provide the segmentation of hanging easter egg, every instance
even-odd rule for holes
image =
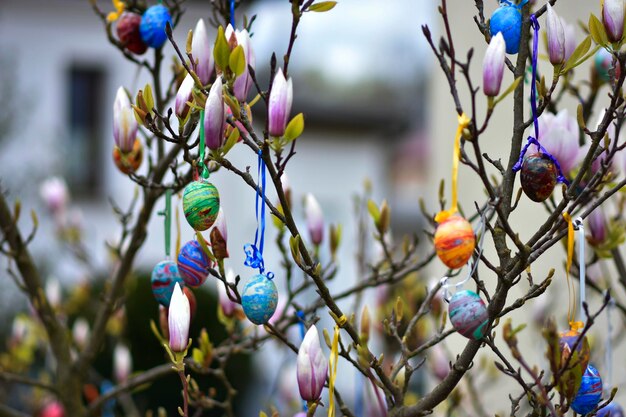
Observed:
[[[258,325],[267,323],[274,313],[276,309],[278,298],[277,288],[273,281],[265,275],[257,274],[251,278],[245,285],[241,294],[241,303],[245,314],[250,321]]]
[[[197,287],[201,285],[206,281],[208,274],[208,270],[210,266],[210,259],[204,251],[199,242],[195,240],[191,240],[182,247],[178,256],[177,263],[179,272],[186,284],[192,287]]]
[[[602,380],[596,368],[591,365],[588,365],[582,377],[580,387],[576,395],[571,404],[571,408],[577,413],[583,415],[587,414],[594,410],[599,403],[602,396]]]
[[[485,304],[478,294],[469,290],[463,290],[454,294],[450,300],[449,305],[449,318],[454,328],[462,335],[468,338],[476,340],[482,338],[487,330],[488,314]]]
[[[551,195],[557,183],[558,171],[556,166],[552,160],[545,154],[541,152],[526,155],[522,164],[520,176],[521,184],[524,193],[532,200],[536,202],[543,202]]]
[[[586,369],[590,359],[590,348],[586,335],[579,343],[578,340],[581,335],[576,329],[571,329],[567,331],[559,333],[559,345],[561,352],[561,366],[568,362],[568,369],[578,365],[580,366],[580,371]],[[573,351],[575,346],[578,360],[578,364],[569,359]]]
[[[219,209],[219,194],[217,188],[212,184],[206,180],[192,181],[184,190],[183,195],[183,210],[186,218],[191,227],[198,231],[202,231],[206,230],[212,226],[216,220]]]
[[[600,79],[605,82],[609,82],[611,79],[610,71],[615,65],[614,72],[615,79],[618,79],[620,76],[621,68],[618,60],[614,60],[613,55],[604,48],[600,48],[594,57],[594,67],[597,74]]]
[[[167,39],[167,35],[165,31],[167,22],[172,25],[171,16],[168,9],[164,6],[160,4],[149,7],[143,14],[139,28],[141,37],[142,39],[148,46],[156,49],[162,47]]]
[[[437,254],[441,261],[448,267],[452,269],[460,268],[468,262],[475,248],[475,237],[474,232],[470,223],[462,217],[458,215],[452,215],[440,223],[435,232],[434,239],[434,243]]]
[[[518,53],[521,36],[522,16],[520,10],[513,5],[503,2],[497,10],[492,14],[490,21],[490,30],[491,36],[495,36],[498,32],[502,33],[506,46],[506,53],[510,54],[514,54]]]
[[[157,264],[152,271],[151,280],[152,291],[154,296],[158,303],[166,307],[169,307],[171,295],[177,282],[181,287],[184,286],[184,281],[180,276],[178,268],[175,262],[169,260],[165,260]]]
[[[116,29],[119,41],[124,47],[135,54],[141,55],[141,54],[145,53],[148,47],[142,39],[139,28],[142,18],[139,14],[125,11],[117,21]]]
[[[143,158],[143,146],[139,139],[135,139],[134,143],[133,148],[130,152],[126,153],[122,152],[117,146],[114,147],[113,152],[113,157],[115,164],[119,170],[123,173],[127,175],[133,173],[137,171],[141,165]]]
[[[611,403],[599,410],[596,415],[598,417],[624,417],[624,413],[622,407],[613,400]]]

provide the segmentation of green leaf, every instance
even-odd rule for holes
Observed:
[[[507,96],[514,91],[522,80],[524,76],[519,76],[521,77],[516,78],[510,86],[494,101],[494,106],[504,99]]]
[[[573,52],[569,59],[566,61],[564,66],[561,71],[561,75],[569,71],[579,65],[587,59],[585,55],[591,47],[591,36],[587,36],[576,48]]]
[[[154,101],[151,87],[149,83],[147,83],[143,91],[143,95],[145,102],[146,105],[149,112],[152,113],[152,112],[154,108]]]
[[[238,45],[230,54],[229,61],[229,67],[237,77],[243,74],[246,68],[246,63],[244,51],[242,46]]]
[[[607,35],[603,24],[595,15],[591,14],[589,19],[588,28],[592,38],[597,45],[605,46],[609,44],[608,36]]]
[[[380,218],[380,212],[376,204],[370,199],[367,204],[368,208],[368,210],[375,223],[379,223],[378,222]]]
[[[230,54],[230,49],[224,33],[224,29],[221,25],[218,29],[218,32],[214,47],[214,56],[215,64],[220,70],[224,71],[228,67]]]
[[[292,118],[286,128],[285,132],[284,137],[288,143],[294,140],[299,137],[302,133],[304,128],[304,118],[302,113],[299,114]]]
[[[238,129],[237,128],[233,128],[233,130],[227,139],[227,140],[223,147],[223,155],[226,155],[238,141],[240,137],[240,133]]]
[[[322,2],[316,3],[310,6],[307,10],[307,11],[318,12],[324,12],[329,11],[335,7],[337,3],[336,1],[324,1]]]
[[[197,240],[204,252],[209,258],[211,260],[215,263],[216,260],[213,254],[208,247],[208,246],[205,240],[200,232],[196,231],[196,238]]]

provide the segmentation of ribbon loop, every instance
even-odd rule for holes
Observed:
[[[264,264],[263,255],[265,227],[265,214],[266,210],[265,203],[266,175],[266,166],[262,156],[262,149],[258,150],[258,168],[257,173],[258,177],[256,190],[255,213],[257,223],[257,227],[255,234],[254,244],[248,244],[244,245],[244,251],[246,255],[246,259],[244,265],[257,269],[262,275],[264,272]],[[265,275],[270,281],[274,277],[273,273],[269,272]]]
[[[514,173],[520,170],[522,166],[526,152],[527,152],[529,147],[534,144],[540,152],[547,156],[555,165],[558,173],[557,177],[557,181],[569,186],[569,181],[565,177],[558,161],[546,148],[542,146],[536,138],[529,136],[526,143],[521,152],[517,162],[512,169]]]

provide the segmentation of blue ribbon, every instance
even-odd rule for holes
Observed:
[[[231,25],[233,28],[234,31],[235,27],[235,0],[230,0],[230,21]]]
[[[246,259],[244,265],[257,269],[263,274],[265,269],[263,257],[265,226],[265,214],[266,210],[265,203],[266,175],[266,168],[265,163],[262,157],[262,150],[258,151],[258,182],[256,190],[255,215],[256,215],[257,227],[255,234],[254,244],[244,244],[244,251],[246,255]],[[265,275],[270,279],[274,277],[273,273],[269,272]]]
[[[555,165],[558,172],[557,181],[569,185],[568,181],[563,174],[558,160],[543,147],[536,138],[539,138],[539,131],[537,111],[536,82],[537,65],[538,53],[539,23],[535,15],[531,14],[530,18],[531,26],[534,31],[532,60],[531,105],[533,120],[535,135],[535,137],[529,136],[526,143],[521,152],[518,160],[512,169],[514,173],[521,169],[525,155],[528,149],[532,144],[536,145],[538,150],[547,156]]]
[[[516,9],[520,9],[530,0],[523,0],[518,4],[513,3],[511,0],[500,0],[500,5],[505,4],[509,6],[512,6],[518,8]]]

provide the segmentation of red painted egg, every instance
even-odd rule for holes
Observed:
[[[539,152],[527,155],[524,159],[521,169],[520,179],[522,188],[525,194],[532,200],[536,202],[543,202],[552,194],[557,182],[558,173],[557,168],[553,161],[544,153]]]
[[[137,171],[141,164],[143,159],[143,147],[139,139],[135,139],[132,151],[127,153],[123,153],[117,146],[114,147],[113,152],[113,157],[115,164],[122,173],[127,174],[133,173]]]
[[[448,267],[452,269],[456,269],[461,267],[466,264],[471,257],[475,247],[475,235],[471,225],[467,220],[458,215],[452,215],[440,223],[435,232],[434,239],[434,243],[437,254],[441,261]]]
[[[118,37],[124,47],[135,54],[140,55],[146,52],[148,47],[142,40],[139,28],[142,17],[138,14],[130,12],[124,12],[117,22],[116,28]]]

